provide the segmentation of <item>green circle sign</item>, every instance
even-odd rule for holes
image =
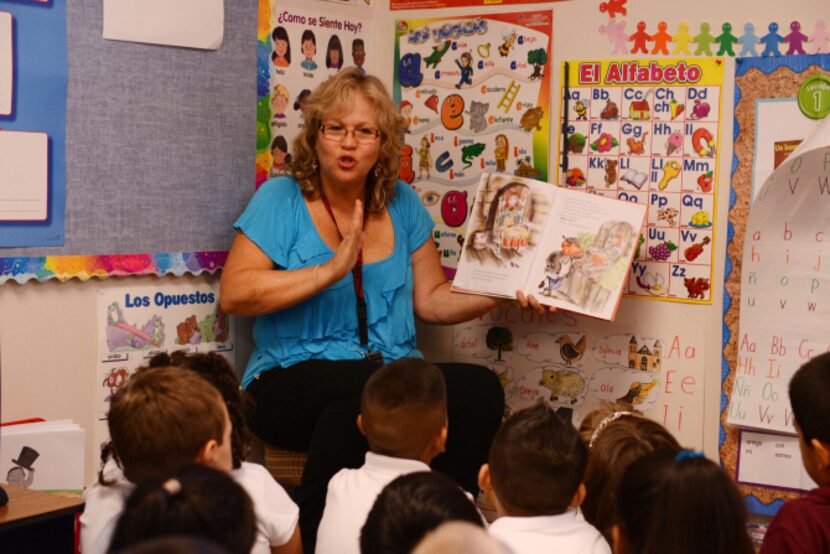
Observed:
[[[830,76],[818,73],[808,77],[801,85],[798,92],[797,99],[799,107],[804,115],[813,119],[820,119],[830,114]]]

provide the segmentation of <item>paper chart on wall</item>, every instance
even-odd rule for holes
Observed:
[[[805,492],[818,487],[807,473],[804,467],[797,437],[745,431],[741,431],[737,461],[737,481],[742,484],[770,487]]]
[[[146,365],[153,356],[161,352],[171,352],[182,349],[190,353],[216,351],[222,353],[233,366],[235,359],[233,321],[219,307],[219,283],[215,282],[197,285],[182,283],[158,285],[135,285],[123,288],[102,290],[99,294],[97,303],[98,343],[97,379],[96,383],[94,444],[101,446],[109,439],[106,418],[112,396],[140,366]]]
[[[682,336],[667,332],[667,326],[657,321],[637,321],[623,308],[614,324],[565,312],[541,315],[528,313],[506,303],[476,320],[455,326],[453,330],[453,361],[487,365],[499,378],[504,388],[508,414],[544,400],[577,426],[587,413],[606,402],[625,401],[667,426],[683,445],[700,445],[702,441],[703,412],[704,338],[702,328],[675,319],[676,328],[689,329]]]
[[[559,185],[647,205],[647,224],[642,233],[628,284],[627,295],[665,300],[707,304],[712,302],[713,246],[715,242],[714,216],[716,207],[723,68],[721,59],[668,59],[664,60],[614,60],[576,61],[567,63],[560,98],[566,133],[559,138],[563,171],[558,176]]]
[[[49,138],[46,133],[6,131],[0,130],[0,222],[42,221],[46,219],[48,208],[48,178]]]
[[[323,82],[343,68],[353,66],[359,67],[365,72],[371,73],[373,68],[372,58],[366,54],[372,51],[371,31],[358,16],[329,16],[322,12],[312,12],[283,6],[272,0],[260,0],[258,39],[258,83],[256,182],[257,187],[268,178],[287,174],[294,139],[304,127],[303,110],[304,99]]]
[[[465,231],[465,225],[480,174],[485,171],[547,180],[549,141],[549,74],[552,40],[552,10],[462,17],[397,20],[396,27],[394,97],[408,125],[401,157],[400,177],[415,188],[436,223],[435,236],[444,269],[450,278],[454,275]]]
[[[795,433],[787,389],[790,378],[799,366],[815,355],[830,350],[827,322],[830,315],[830,267],[824,259],[823,243],[830,230],[830,127],[826,122],[819,132],[825,146],[791,157],[774,172],[760,190],[751,208],[744,238],[741,283],[740,316],[735,376],[726,422],[736,425],[785,433]],[[787,120],[778,120],[778,128],[783,137],[787,130]]]

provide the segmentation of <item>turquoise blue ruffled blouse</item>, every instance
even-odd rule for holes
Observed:
[[[364,350],[359,341],[353,276],[350,271],[345,277],[325,290],[303,302],[275,313],[257,316],[253,330],[255,345],[242,381],[244,388],[259,374],[277,366],[286,367],[311,359],[339,360],[363,358]],[[395,197],[388,207],[395,234],[394,249],[389,257],[363,266],[363,286],[366,299],[370,348],[381,353],[386,361],[407,357],[423,357],[416,347],[411,254],[431,238],[434,223],[419,198],[417,192],[400,180],[395,186]],[[297,182],[292,177],[281,177],[265,181],[233,226],[257,245],[273,262],[277,269],[294,270],[327,262],[335,254],[324,242],[314,226]]]

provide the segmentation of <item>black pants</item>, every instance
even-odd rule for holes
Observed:
[[[286,368],[277,368],[263,374],[247,388],[257,402],[250,426],[255,435],[265,442],[279,447],[309,452],[300,487],[300,523],[304,552],[311,554],[315,551],[317,529],[323,513],[328,482],[332,476],[342,468],[357,468],[363,465],[368,444],[356,426],[362,388],[370,375],[380,367],[379,363],[361,360],[330,361],[312,360]],[[445,473],[474,495],[477,491],[477,475],[481,464],[485,463],[491,442],[500,424],[504,408],[504,393],[498,378],[487,368],[471,364],[446,363],[437,365],[444,373],[448,397],[449,432],[446,452],[432,462],[433,469]]]

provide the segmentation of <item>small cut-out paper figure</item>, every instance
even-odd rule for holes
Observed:
[[[808,37],[804,34],[800,32],[801,26],[800,22],[794,20],[790,25],[790,33],[783,40],[788,43],[788,48],[786,52],[787,55],[798,54],[806,54],[806,53],[803,47],[803,43],[808,41]]]
[[[627,35],[625,29],[627,23],[623,20],[616,22],[610,19],[606,25],[602,25],[598,28],[599,34],[605,34],[608,39],[613,45],[613,49],[612,54],[627,54]]]
[[[758,41],[766,46],[761,54],[762,57],[769,56],[780,56],[779,45],[784,42],[784,38],[777,33],[779,27],[777,23],[774,22],[769,24],[768,29],[769,33],[764,36]]]
[[[715,40],[714,36],[710,34],[710,24],[706,22],[700,24],[700,33],[693,38],[691,42],[697,45],[694,55],[699,56],[701,55],[712,56],[711,45]]]
[[[678,26],[678,30],[671,41],[676,44],[673,54],[680,54],[691,55],[689,48],[689,44],[692,40],[693,37],[688,33],[689,25],[685,22],[681,22]]]
[[[646,22],[640,21],[637,25],[637,31],[628,38],[635,43],[631,51],[632,55],[640,51],[644,54],[648,54],[648,50],[646,42],[651,40],[651,36],[645,31],[646,27]]]
[[[12,459],[12,463],[16,465],[10,469],[7,474],[6,480],[9,485],[25,488],[29,488],[32,484],[34,479],[35,471],[32,466],[40,455],[36,450],[28,446],[23,446],[17,459]]]
[[[651,37],[654,42],[654,45],[651,54],[661,53],[665,55],[669,54],[667,47],[667,43],[671,41],[672,37],[666,32],[667,24],[664,20],[658,23],[658,32]]]
[[[813,52],[814,54],[823,53],[827,53],[830,49],[828,49],[828,42],[830,42],[830,35],[826,28],[826,24],[824,20],[818,20],[815,25],[815,32],[810,36],[808,41],[814,45]]]
[[[735,54],[732,46],[738,42],[738,38],[731,34],[732,27],[730,23],[727,22],[722,24],[722,34],[718,36],[715,40],[720,46],[717,55],[719,56],[728,55],[734,57]]]
[[[760,42],[760,38],[754,33],[754,26],[751,22],[744,25],[744,34],[738,38],[738,43],[742,46],[739,55],[741,57],[752,57],[757,56],[756,44]]]
[[[627,15],[627,10],[625,7],[627,0],[610,0],[600,3],[599,7],[599,11],[602,13],[608,12],[609,17],[614,18],[618,13],[624,16]]]

